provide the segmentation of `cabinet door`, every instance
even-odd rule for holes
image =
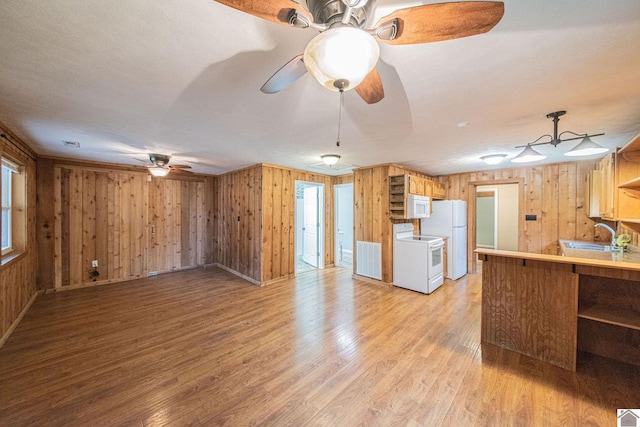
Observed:
[[[599,169],[601,173],[600,195],[599,202],[600,217],[607,219],[615,219],[615,189],[616,185],[615,178],[615,154],[611,154],[603,158],[600,162]]]
[[[444,184],[434,181],[433,184],[433,192],[432,196],[434,200],[441,200],[445,199],[446,193],[445,189]]]
[[[424,179],[413,175],[408,176],[409,189],[408,193],[411,194],[424,196],[425,192]]]
[[[601,178],[601,170],[591,170],[586,177],[586,187],[585,185],[586,193],[585,197],[586,203],[586,211],[589,217],[592,218],[600,217],[600,204]]]

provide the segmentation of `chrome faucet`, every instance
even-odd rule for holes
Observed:
[[[616,243],[616,233],[614,229],[607,225],[603,223],[597,223],[596,222],[595,227],[602,227],[608,230],[611,234],[611,251],[615,252],[620,251],[624,250],[623,249],[622,247],[618,247]]]

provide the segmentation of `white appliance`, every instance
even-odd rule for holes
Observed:
[[[407,195],[407,218],[414,219],[429,218],[431,210],[430,201],[430,197],[426,196],[414,195]]]
[[[463,276],[467,273],[467,210],[466,201],[460,200],[446,200],[442,201],[433,201],[431,217],[421,220],[421,224],[420,231],[422,235],[430,235],[443,236],[448,238],[448,267],[447,278],[455,280]]]
[[[430,294],[443,284],[444,280],[443,273],[443,238],[414,235],[412,222],[411,223],[394,224],[393,257],[393,281],[395,286],[420,292]]]

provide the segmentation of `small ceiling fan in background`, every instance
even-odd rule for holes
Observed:
[[[220,3],[266,20],[287,26],[316,29],[321,32],[307,46],[304,53],[296,56],[276,72],[260,89],[265,93],[276,93],[290,85],[307,72],[328,89],[342,92],[353,88],[367,104],[377,103],[384,98],[383,84],[376,68],[379,52],[378,41],[393,45],[427,43],[471,36],[488,32],[500,21],[504,13],[504,2],[482,1],[470,1],[430,4],[399,9],[379,20],[373,26],[369,21],[377,0],[300,0],[300,3],[292,0],[215,0]]]
[[[148,168],[150,173],[154,176],[159,177],[164,177],[170,173],[177,174],[191,175],[193,173],[185,169],[189,169],[192,167],[188,165],[168,165],[171,157],[167,155],[157,154],[149,154],[149,160],[151,164]]]

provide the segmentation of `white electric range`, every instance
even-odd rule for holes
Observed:
[[[393,245],[393,282],[395,286],[427,294],[431,293],[444,283],[443,268],[443,251],[444,241],[441,237],[415,235],[412,222],[393,225],[394,236]]]

